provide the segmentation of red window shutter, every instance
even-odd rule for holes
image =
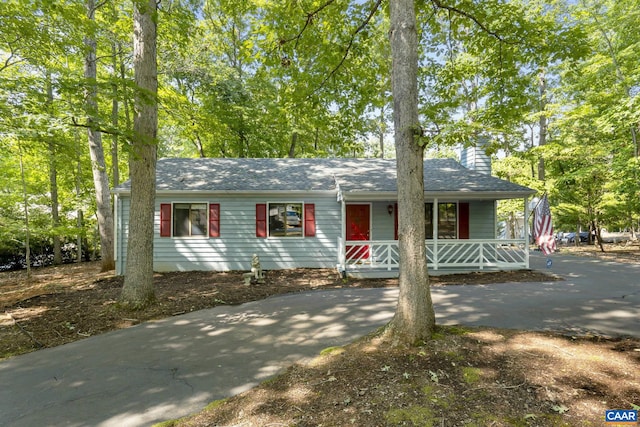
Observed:
[[[395,203],[394,208],[394,239],[397,240],[398,240],[398,203]]]
[[[256,204],[256,237],[265,238],[267,237],[267,204]]]
[[[220,205],[211,203],[209,206],[209,237],[220,237]]]
[[[469,203],[458,203],[458,213],[459,235],[459,239],[469,239],[470,235],[469,230]]]
[[[315,204],[304,204],[304,224],[305,228],[304,233],[305,237],[314,237],[316,234],[315,211]]]
[[[171,237],[171,221],[172,205],[169,203],[161,203],[160,206],[160,237]]]

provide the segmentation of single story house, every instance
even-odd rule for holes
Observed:
[[[198,270],[250,270],[252,254],[257,254],[263,269],[314,268],[336,268],[344,274],[383,277],[398,275],[396,160],[331,158],[314,159],[294,158],[163,158],[157,162],[157,176],[154,254],[154,269],[159,272]],[[503,199],[523,199],[523,210],[527,210],[527,200],[533,190],[492,176],[488,173],[469,169],[452,159],[429,159],[424,161],[426,247],[430,273],[441,272],[528,268],[528,239],[497,239],[497,201]],[[130,183],[126,182],[114,189],[116,233],[116,272],[123,275],[126,263],[130,198]]]

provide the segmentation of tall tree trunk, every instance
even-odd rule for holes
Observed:
[[[547,102],[547,90],[546,75],[544,70],[541,69],[539,77],[540,110],[539,125],[539,146],[542,147],[546,145],[547,133],[547,117],[545,113]],[[538,163],[538,179],[545,182],[545,168],[544,157],[540,156]]]
[[[399,299],[395,315],[391,321],[387,330],[394,341],[405,344],[413,345],[421,341],[429,340],[435,327],[435,317],[428,280],[425,240],[424,167],[423,156],[424,148],[415,140],[420,128],[418,114],[417,71],[418,63],[416,17],[414,7],[414,0],[390,0],[391,31],[393,112],[397,163],[399,264]]]
[[[112,87],[112,113],[111,117],[113,130],[119,129],[119,96],[118,92],[119,68],[119,51],[121,48],[114,30],[112,34],[113,39],[111,43],[111,54],[112,76],[113,80]],[[119,139],[119,132],[114,132],[112,136],[111,148],[112,172],[113,187],[118,186],[120,182],[119,167],[119,149],[118,145]],[[113,22],[117,22],[119,13],[116,2],[111,2],[111,17]],[[123,77],[122,82],[125,82]]]
[[[134,135],[130,157],[131,199],[126,267],[125,278],[121,296],[121,303],[134,308],[140,308],[154,302],[153,273],[153,252],[157,148],[156,142],[157,130],[157,100],[156,21],[157,17],[156,0],[134,0],[134,68],[136,88],[134,126]]]
[[[118,43],[120,74],[121,81],[123,82],[123,94],[124,92],[123,101],[125,123],[127,136],[131,130],[131,121],[129,103],[130,101],[127,95],[129,92],[124,82],[126,81],[126,65],[125,63],[123,49],[120,43]]]
[[[101,271],[107,271],[115,268],[114,249],[114,225],[109,188],[109,182],[103,148],[101,133],[98,129],[98,114],[97,91],[97,69],[96,54],[97,44],[95,38],[90,35],[85,37],[84,42],[86,47],[85,66],[85,77],[87,81],[87,87],[85,97],[85,106],[87,118],[89,147],[96,197],[98,225],[100,234],[101,254]],[[87,0],[86,7],[88,20],[95,21],[95,0]]]
[[[383,159],[385,158],[384,141],[385,130],[385,126],[384,107],[381,107],[380,112],[380,117],[379,138],[380,158]]]
[[[57,176],[56,153],[55,144],[52,137],[49,137],[47,143],[49,155],[49,176],[50,194],[53,236],[52,234],[53,246],[53,265],[62,265],[61,240],[56,227],[60,226],[59,214],[59,204],[58,195]],[[48,71],[46,76],[47,94],[47,105],[50,107],[53,103],[54,97],[50,71]]]
[[[24,214],[25,234],[25,255],[27,274],[27,278],[31,279],[31,259],[30,236],[29,211],[28,204],[28,194],[25,174],[24,167],[22,148],[18,146],[19,150],[19,159],[21,178],[23,194],[23,201],[24,205],[23,210]]]
[[[111,46],[112,50],[112,57],[113,77],[114,81],[112,84],[112,104],[111,119],[113,130],[118,129],[119,123],[119,113],[118,90],[117,77],[118,72],[117,49],[117,43],[114,41]],[[119,185],[119,178],[118,133],[114,132],[112,136],[111,148],[112,174],[113,186],[115,187]]]
[[[77,129],[74,129],[74,135],[76,151],[76,175],[75,184],[76,202],[78,207],[76,211],[76,224],[78,232],[76,239],[77,256],[76,261],[78,263],[83,261],[82,252],[83,254],[83,223],[82,196],[82,168],[81,143],[79,133]]]
[[[288,155],[289,158],[294,158],[295,156],[295,152],[298,136],[298,135],[297,131],[293,131],[289,150]]]
[[[202,141],[199,135],[199,134],[196,133],[193,142],[198,152],[199,157],[202,158],[206,158]]]
[[[53,141],[49,140],[48,143],[48,149],[50,158],[49,167],[50,201],[51,199],[51,210],[53,233],[52,237],[53,243],[53,264],[58,265],[62,264],[61,241],[60,236],[57,229],[60,225],[58,192],[57,179],[56,154],[55,146]]]
[[[316,125],[315,129],[314,144],[314,152],[317,153],[319,140],[319,129]]]

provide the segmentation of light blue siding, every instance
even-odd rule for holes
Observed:
[[[263,198],[237,195],[215,196],[191,196],[157,197],[154,231],[154,270],[159,272],[176,271],[209,270],[217,271],[250,270],[252,254],[258,254],[264,270],[294,268],[333,268],[337,265],[338,239],[342,235],[341,206],[334,195],[327,195]],[[256,204],[269,202],[294,203],[313,203],[315,207],[316,237],[278,237],[256,238],[255,210]],[[220,203],[220,238],[195,237],[160,237],[160,203]],[[469,226],[471,239],[494,239],[496,234],[496,205],[494,200],[469,202]],[[395,201],[371,202],[371,240],[394,240]],[[130,198],[122,196],[118,199],[117,211],[118,231],[116,243],[116,272],[123,275],[125,270]],[[393,212],[389,214],[389,206],[393,207]]]
[[[116,268],[116,274],[124,274],[125,266],[127,243],[129,227],[129,215],[130,197],[118,198],[116,217],[116,242],[115,246]]]
[[[376,202],[372,203],[372,213],[371,240],[394,240],[395,234],[394,224],[395,220],[395,211],[392,211],[389,215],[389,205],[395,210],[395,201],[389,201],[387,202]]]
[[[258,255],[263,269],[308,268],[328,268],[335,267],[337,262],[337,242],[341,232],[341,208],[334,195],[307,197],[297,196],[268,199],[235,196],[184,196],[167,198],[157,197],[156,202],[154,250],[154,270],[159,272],[172,271],[212,270],[216,271],[247,270],[251,269],[251,260],[253,253]],[[220,203],[220,238],[197,237],[160,237],[160,203]],[[256,237],[256,204],[269,202],[304,203],[315,204],[316,237],[276,237],[260,238]],[[122,229],[126,233],[120,240],[125,244],[128,214],[128,199],[123,199],[121,205]],[[125,269],[126,250],[119,247],[118,266],[117,273],[122,274]]]
[[[469,227],[470,239],[496,239],[496,214],[495,201],[491,200],[483,201],[469,201]],[[372,223],[371,240],[394,240],[395,236],[395,211],[389,214],[389,205],[395,210],[395,201],[377,202],[372,203]]]
[[[469,204],[469,239],[496,239],[496,202],[492,200],[488,200],[486,201],[471,201]]]

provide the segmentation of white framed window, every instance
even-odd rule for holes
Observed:
[[[438,203],[438,239],[457,239],[458,222],[457,207],[457,203],[453,202],[445,202],[441,203]],[[433,239],[433,213],[434,203],[425,203],[425,235],[426,239]]]
[[[304,204],[301,202],[273,202],[267,204],[268,220],[269,237],[304,237]]]
[[[208,236],[208,203],[173,203],[173,237]]]

